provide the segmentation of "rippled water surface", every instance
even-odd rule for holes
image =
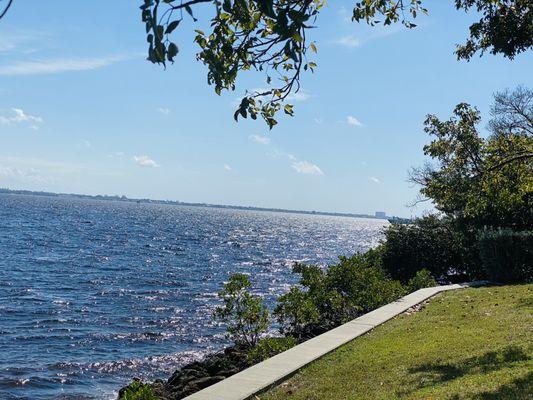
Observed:
[[[332,263],[338,255],[366,249],[375,244],[386,221],[354,218],[116,202],[63,199],[32,196],[0,195],[0,399],[114,399],[117,389],[135,375],[147,379],[164,377],[181,364],[224,345],[223,328],[213,323],[210,316],[220,286],[232,272],[249,272],[258,289],[270,302],[297,279],[290,271],[293,261]]]

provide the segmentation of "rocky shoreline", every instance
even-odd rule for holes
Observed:
[[[167,381],[159,379],[151,383],[143,384],[136,378],[131,384],[120,389],[118,399],[123,400],[130,399],[141,389],[151,392],[154,399],[165,400],[179,400],[202,389],[220,381],[245,369],[252,365],[248,360],[248,352],[243,348],[236,346],[231,346],[219,352],[208,355],[204,360],[192,362],[175,371]]]

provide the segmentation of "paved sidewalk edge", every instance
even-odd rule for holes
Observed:
[[[477,281],[467,283],[446,285],[420,289],[401,298],[309,340],[290,349],[240,372],[184,398],[184,400],[245,400],[283,381],[308,364],[400,314],[412,307],[442,292],[464,288],[484,286],[488,281]]]

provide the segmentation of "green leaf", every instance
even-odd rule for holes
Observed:
[[[167,49],[167,59],[172,62],[174,61],[173,58],[178,54],[179,50],[176,44],[171,42]]]
[[[289,115],[292,116],[293,116],[294,112],[293,109],[293,105],[289,104],[286,104],[284,107],[284,112]]]
[[[165,33],[168,34],[172,33],[179,25],[181,21],[182,20],[175,20],[168,24],[167,29],[166,27]]]
[[[192,17],[195,22],[198,20],[194,17],[193,12],[190,6],[188,5],[186,5],[185,8],[186,12]]]

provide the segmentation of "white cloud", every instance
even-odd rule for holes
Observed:
[[[353,49],[358,48],[365,45],[369,42],[391,36],[401,32],[410,31],[403,26],[404,25],[398,23],[386,26],[382,25],[377,25],[373,27],[366,27],[358,31],[358,36],[350,35],[344,36],[334,41],[335,44]],[[351,16],[347,9],[341,9],[341,17],[344,22],[348,22],[352,26]]]
[[[3,32],[0,38],[0,52],[7,52],[23,54],[29,54],[38,51],[35,47],[47,47],[49,40],[52,36],[49,32],[43,31],[37,31],[29,29],[22,30],[12,30],[9,32]]]
[[[352,35],[342,37],[335,42],[336,43],[343,46],[351,48],[356,48],[361,46],[361,40],[357,38]]]
[[[294,155],[287,153],[289,154],[285,154],[289,160],[293,161],[297,161],[297,159]]]
[[[307,161],[294,161],[291,165],[291,167],[299,173],[303,174],[318,175],[324,175],[323,171],[315,164],[311,163]]]
[[[352,116],[347,116],[346,121],[349,125],[355,126],[358,127],[362,127],[363,125],[358,119]]]
[[[10,76],[17,75],[24,75],[47,74],[57,73],[71,71],[77,71],[92,70],[104,67],[126,59],[124,56],[108,56],[110,57],[92,58],[66,59],[53,59],[37,61],[23,61],[0,65],[0,75],[6,75]]]
[[[123,158],[125,155],[125,153],[121,151],[119,151],[114,153],[108,154],[109,159],[110,158]]]
[[[291,168],[297,172],[302,174],[317,175],[325,175],[319,166],[315,164],[308,161],[299,160],[295,155],[281,151],[276,149],[271,153],[269,155],[276,158],[284,158],[289,161]]]
[[[252,134],[254,135],[250,135],[250,139],[251,139],[255,142],[264,145],[268,145],[270,142],[270,138],[262,135]]]
[[[50,169],[55,171],[70,172],[78,172],[83,168],[78,164],[74,164],[62,162],[52,161],[46,159],[29,157],[24,157],[4,156],[0,155],[0,163],[23,168]]]
[[[158,109],[157,107],[157,111],[162,114],[166,115],[170,114],[171,110],[168,108],[163,107],[159,107]]]
[[[139,155],[133,157],[134,160],[137,165],[144,167],[156,168],[160,166],[152,159],[149,156],[145,155]]]
[[[312,97],[309,93],[305,93],[307,92],[301,90],[297,92],[289,94],[286,99],[288,101],[297,102],[301,101],[305,101]]]
[[[20,108],[11,108],[8,115],[0,115],[0,123],[8,125],[12,124],[27,123],[25,122],[32,124],[29,126],[33,129],[38,128],[37,124],[44,123],[43,119],[40,117],[27,114]]]
[[[370,179],[369,180],[375,183],[381,183],[381,181],[377,178],[373,176],[368,178]]]
[[[227,165],[229,164],[224,164],[223,168],[224,168],[225,171],[230,171],[232,170],[231,166]]]
[[[0,179],[3,179],[19,183],[31,183],[46,184],[55,183],[56,179],[42,175],[40,171],[34,168],[16,168],[18,167],[0,165]]]

